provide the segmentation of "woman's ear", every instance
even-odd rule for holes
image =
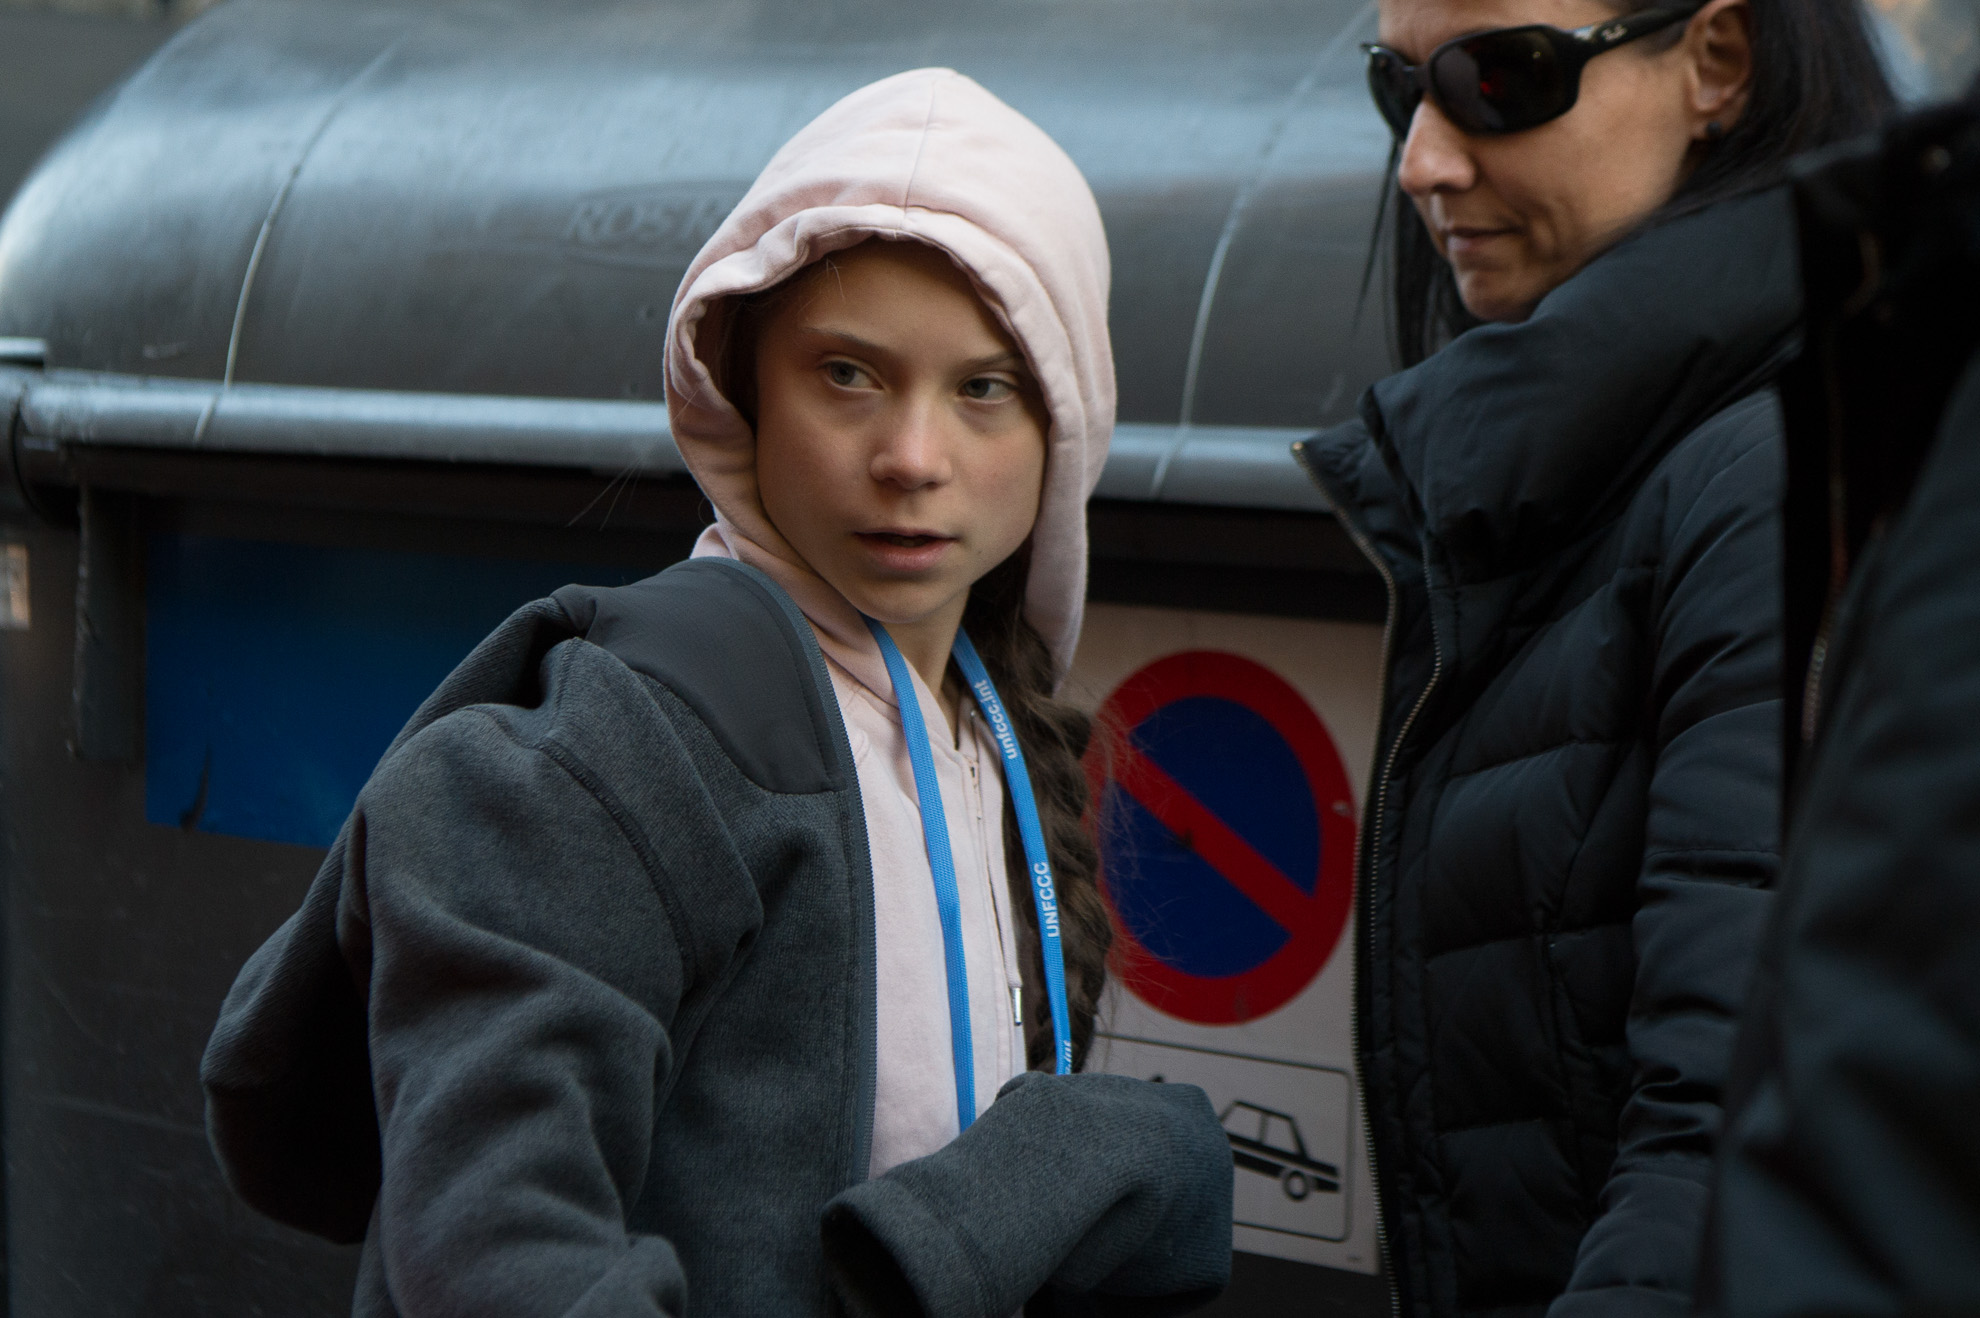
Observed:
[[[1725,134],[1743,113],[1750,96],[1754,65],[1750,8],[1746,0],[1711,0],[1688,22],[1683,45],[1687,53],[1690,112],[1693,122],[1692,140],[1710,144]]]

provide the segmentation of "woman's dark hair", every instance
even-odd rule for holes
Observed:
[[[1025,755],[1053,873],[1059,907],[1075,1068],[1082,1066],[1091,1043],[1113,935],[1108,909],[1099,887],[1099,850],[1089,822],[1089,789],[1082,758],[1090,740],[1091,720],[1077,707],[1054,698],[1054,667],[1048,646],[1021,611],[1031,558],[1028,544],[974,584],[962,623],[994,681]],[[754,426],[756,418],[755,346],[762,326],[787,297],[832,269],[829,255],[771,288],[731,300],[723,309],[712,359],[717,386]],[[1024,980],[1023,1008],[1028,1067],[1048,1070],[1054,1061],[1053,1028],[1045,993],[1036,907],[1015,813],[1007,791],[1003,825],[1007,875]]]
[[[1076,707],[1053,697],[1053,661],[1044,639],[1021,613],[1030,560],[1027,546],[978,581],[972,590],[963,624],[996,684],[1025,755],[1050,859],[1059,904],[1075,1068],[1082,1066],[1092,1038],[1112,937],[1108,908],[1099,888],[1099,852],[1091,825],[1088,781],[1083,762],[1091,734],[1091,719]],[[1050,1069],[1053,1058],[1053,1030],[1045,997],[1036,909],[1014,811],[1006,792],[1004,839],[1009,887],[1025,981],[1024,1017],[1029,1067]]]
[[[1875,50],[1859,0],[1749,0],[1754,78],[1745,110],[1718,142],[1701,146],[1698,163],[1671,200],[1650,221],[1672,218],[1779,181],[1796,154],[1873,130],[1894,107],[1895,99]],[[1396,184],[1400,143],[1391,153],[1369,266],[1372,272],[1387,230],[1392,347],[1400,366],[1413,366],[1454,337],[1481,323],[1463,307],[1450,266],[1439,256],[1413,205]],[[1636,12],[1661,0],[1630,0],[1619,12]],[[1685,29],[1673,28],[1673,43]]]

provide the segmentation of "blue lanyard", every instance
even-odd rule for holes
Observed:
[[[896,696],[913,772],[944,942],[953,1059],[960,1131],[972,1125],[976,1110],[967,977],[963,945],[959,893],[946,820],[927,730],[906,662],[882,624],[868,618],[867,623],[882,653]],[[1055,1037],[1057,1074],[1071,1073],[1072,1048],[1058,905],[1050,863],[1024,758],[992,680],[967,635],[958,630],[952,655],[981,707],[1004,759],[1006,780],[1026,858],[1038,920],[1043,966]]]

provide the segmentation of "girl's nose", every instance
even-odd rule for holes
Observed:
[[[1439,192],[1463,192],[1475,184],[1477,175],[1476,164],[1471,155],[1469,139],[1426,97],[1417,108],[1400,156],[1397,178],[1400,186],[1411,197],[1421,200]]]
[[[950,477],[947,451],[937,410],[924,405],[913,405],[901,409],[875,451],[869,471],[875,480],[909,491],[942,483]]]

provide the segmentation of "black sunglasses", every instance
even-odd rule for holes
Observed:
[[[1531,128],[1565,114],[1576,103],[1582,69],[1594,57],[1686,19],[1702,8],[1702,2],[1652,8],[1569,32],[1543,24],[1497,29],[1458,38],[1438,46],[1421,65],[1411,65],[1397,52],[1377,44],[1364,44],[1369,84],[1375,104],[1399,141],[1407,136],[1415,112],[1426,93],[1460,131],[1478,135],[1508,134]]]

